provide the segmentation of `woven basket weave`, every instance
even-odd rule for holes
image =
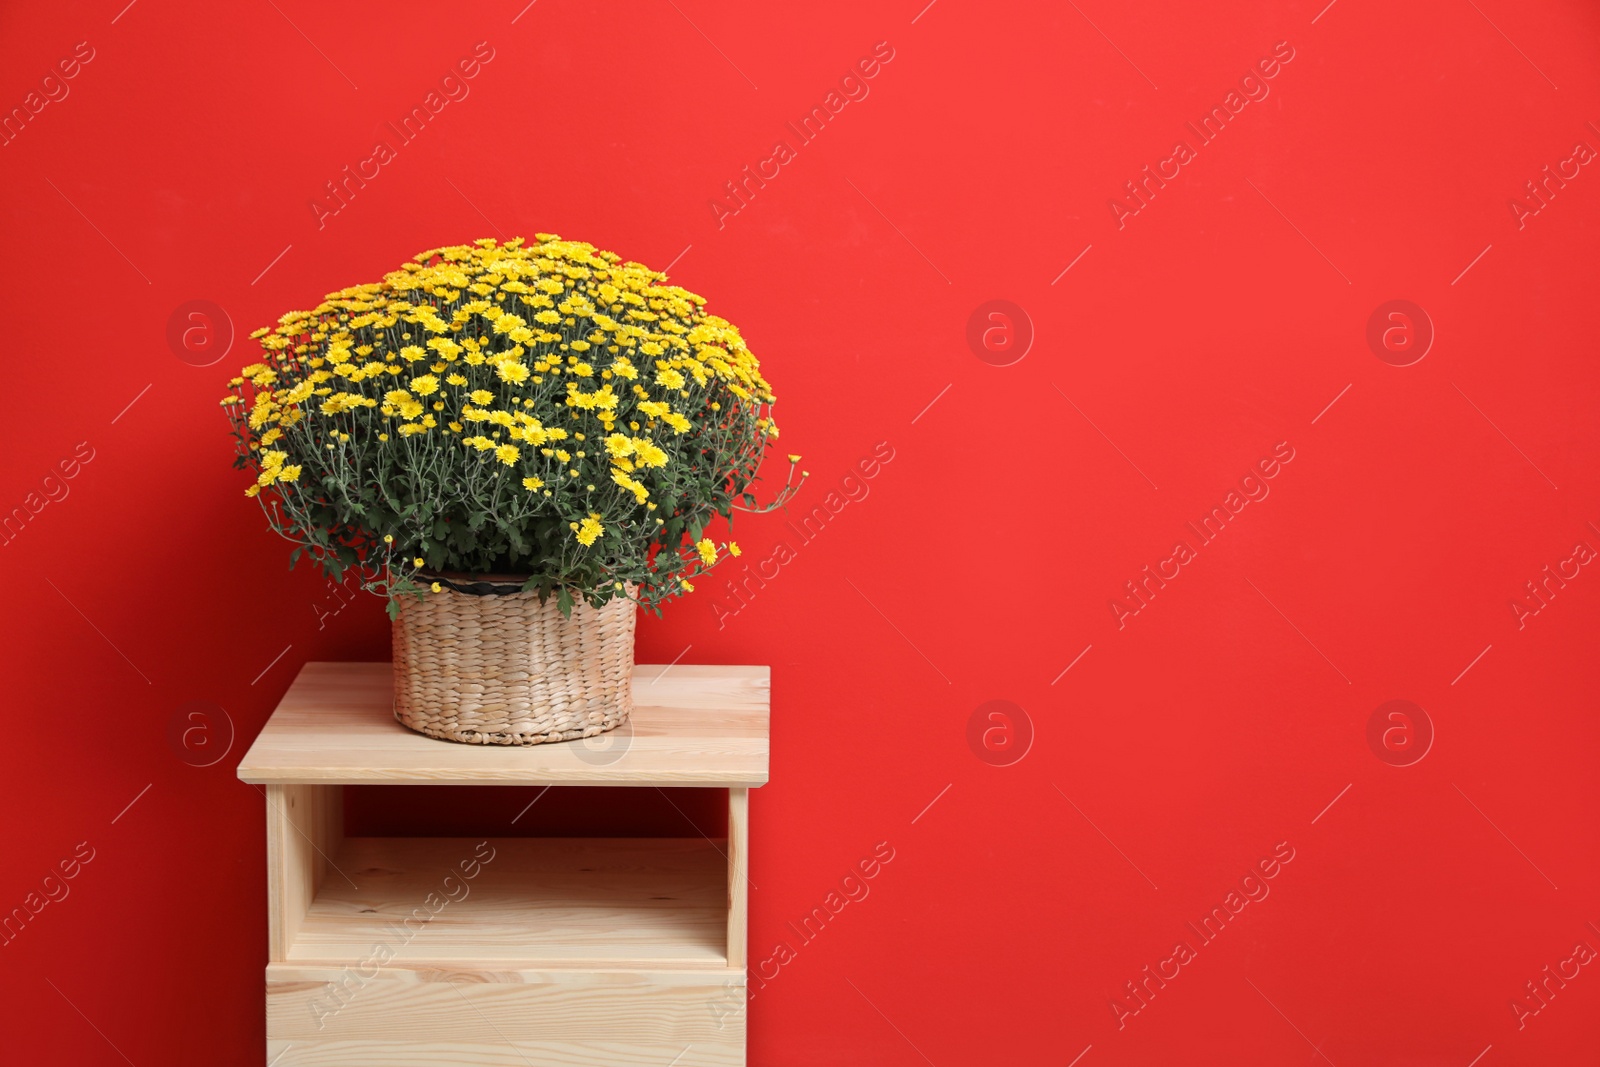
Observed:
[[[492,578],[447,581],[442,591],[419,598],[403,596],[392,628],[396,719],[406,727],[431,737],[475,744],[529,745],[578,739],[615,729],[626,721],[633,707],[631,694],[636,606],[620,596],[598,610],[580,602],[566,619],[552,597],[542,604],[537,593],[523,593]]]

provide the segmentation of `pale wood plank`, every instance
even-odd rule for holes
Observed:
[[[598,1067],[744,1067],[743,1048],[730,1045],[688,1045],[674,1053],[662,1045],[620,1046],[610,1042],[555,1043],[550,1041],[478,1044],[459,1040],[423,1043],[374,1041],[292,1043],[268,1041],[267,1067]],[[481,1038],[493,1043],[493,1032],[485,1032]]]
[[[329,872],[330,859],[339,851],[343,837],[342,787],[317,785],[270,785],[266,786],[267,812],[269,959],[284,961],[317,893]]]
[[[524,747],[466,745],[429,738],[406,729],[393,719],[390,663],[308,663],[239,765],[238,777],[253,783],[317,783],[410,782],[438,784],[529,784],[760,786],[767,781],[770,671],[765,666],[639,665],[634,680],[636,711],[611,744],[622,746],[622,753],[588,751],[580,741]]]
[[[749,794],[748,788],[729,788],[729,804],[727,850],[727,961],[730,967],[745,968],[746,962],[749,868],[748,844]]]
[[[414,984],[376,979],[332,993],[327,986],[274,980],[270,967],[267,989],[268,1057],[281,1056],[277,1067],[326,1067],[531,1064],[684,1067],[693,1064],[727,1067],[744,1063],[744,1015],[720,1017],[710,1006],[725,993],[726,976],[665,971],[634,973],[552,973],[517,984],[447,981]]]
[[[296,927],[286,958],[290,961],[338,961],[370,970],[378,966],[444,962],[482,966],[692,966],[726,968],[728,925],[724,861],[716,843],[702,839],[559,839],[349,838],[338,853],[336,864],[350,878],[327,877]]]
[[[745,971],[725,965],[714,967],[668,961],[632,961],[574,966],[555,964],[522,965],[515,961],[470,961],[466,963],[420,960],[399,961],[380,967],[360,968],[361,973],[372,979],[413,984],[440,982],[502,984],[522,984],[564,981],[571,976],[659,974],[674,973],[717,982],[721,988],[734,981],[745,983]],[[268,982],[305,985],[308,989],[342,981],[356,967],[328,961],[289,961],[269,963],[266,970]]]

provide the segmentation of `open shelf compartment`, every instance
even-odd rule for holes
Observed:
[[[286,947],[285,962],[427,967],[486,964],[493,968],[727,967],[727,844],[699,838],[626,839],[614,838],[347,838],[338,849]]]

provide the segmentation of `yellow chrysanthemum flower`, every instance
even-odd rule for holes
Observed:
[[[664,467],[667,463],[669,458],[666,452],[649,440],[643,439],[636,439],[632,442],[634,452],[641,465],[656,468]]]
[[[427,343],[427,347],[432,349],[447,361],[454,361],[462,350],[461,346],[447,338],[432,338]]]
[[[637,503],[643,504],[648,502],[648,488],[623,471],[615,470],[612,474],[612,479],[616,484],[632,493]]]
[[[696,543],[696,548],[703,565],[709,566],[715,563],[717,556],[717,551],[714,543],[710,538],[705,538]]]
[[[575,535],[577,540],[586,547],[592,546],[604,531],[599,513],[592,513],[579,524]]]

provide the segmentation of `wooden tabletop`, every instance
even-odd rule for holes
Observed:
[[[404,728],[393,718],[391,663],[306,663],[236,770],[240,779],[256,784],[363,783],[466,785],[512,784],[655,785],[757,787],[768,781],[770,671],[767,666],[637,665],[634,680],[635,711],[623,728],[583,741],[522,746],[474,745],[433,739]]]

